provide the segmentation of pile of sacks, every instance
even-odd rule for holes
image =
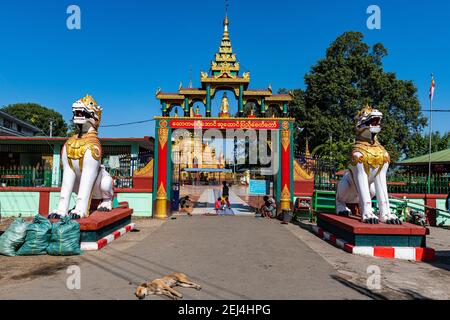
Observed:
[[[32,223],[26,222],[23,218],[16,219],[0,237],[0,254],[10,256],[42,255],[46,254],[58,256],[78,255],[81,253],[80,246],[80,227],[79,223],[73,220],[69,216],[64,217],[56,223],[52,224],[48,219],[38,214],[34,218]]]

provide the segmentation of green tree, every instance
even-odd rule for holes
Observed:
[[[40,135],[44,134],[48,136],[50,133],[50,120],[54,121],[53,122],[53,129],[52,136],[59,136],[63,137],[67,136],[68,127],[62,116],[59,112],[53,110],[34,103],[19,103],[6,106],[2,110],[16,117],[21,120],[25,121],[37,127],[43,131],[37,134]]]
[[[408,146],[405,154],[405,158],[411,158],[428,154],[429,152],[429,134],[423,134],[415,133],[412,137],[408,142]],[[450,148],[450,132],[443,134],[437,131],[432,133],[432,152],[441,151]]]
[[[335,161],[337,165],[337,170],[341,170],[345,169],[348,161],[348,156],[352,149],[353,141],[340,141],[334,142],[330,139],[325,143],[314,148],[311,153],[311,156],[319,156],[323,159],[329,159]]]
[[[420,110],[420,104],[417,97],[417,89],[412,81],[397,80],[395,73],[383,71],[382,59],[387,55],[387,51],[382,44],[378,43],[371,47],[363,42],[363,34],[358,32],[346,32],[337,38],[327,50],[325,58],[318,61],[305,76],[306,90],[294,90],[294,100],[291,104],[291,116],[295,117],[304,131],[296,141],[304,146],[305,138],[309,139],[311,148],[325,144],[331,133],[334,142],[341,142],[345,143],[354,139],[355,115],[365,104],[369,104],[379,109],[385,115],[382,123],[383,129],[380,135],[380,140],[391,154],[391,158],[395,161],[408,150],[408,141],[420,132],[427,123]],[[336,159],[348,159],[347,148],[336,150]]]

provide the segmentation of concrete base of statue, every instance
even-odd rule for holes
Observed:
[[[131,224],[131,217],[133,213],[133,209],[129,208],[127,202],[121,202],[118,207],[109,212],[93,211],[88,217],[76,220],[80,224],[81,238],[81,242],[95,242],[109,235],[126,226]],[[51,222],[54,223],[58,221],[57,219],[52,219]]]
[[[418,261],[426,261],[433,260],[435,256],[434,250],[426,247],[426,237],[429,233],[429,229],[408,223],[404,223],[400,225],[380,224],[366,224],[360,221],[359,217],[352,216],[346,217],[333,214],[318,213],[317,218],[317,225],[312,228],[318,236],[330,242],[348,252],[356,254],[388,258],[393,258]]]

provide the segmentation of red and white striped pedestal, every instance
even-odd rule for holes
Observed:
[[[430,261],[435,259],[435,250],[431,248],[411,247],[388,247],[366,246],[355,246],[342,240],[337,238],[332,234],[323,230],[323,229],[317,226],[313,226],[313,230],[316,235],[321,238],[342,249],[347,252],[354,254],[385,258],[391,258],[416,261]]]
[[[136,227],[135,223],[132,223],[114,232],[95,242],[81,242],[81,250],[84,251],[93,251],[102,249],[105,246],[126,233],[131,231],[135,229]]]

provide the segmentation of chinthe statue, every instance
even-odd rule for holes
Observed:
[[[338,185],[336,197],[336,211],[338,215],[348,216],[351,212],[346,203],[358,203],[361,212],[362,222],[370,224],[377,224],[380,222],[388,224],[402,224],[398,217],[391,213],[386,179],[386,175],[389,167],[390,157],[388,153],[378,140],[378,135],[381,130],[381,122],[383,115],[379,110],[367,106],[358,113],[356,120],[356,141],[353,147],[351,158],[351,164],[349,169],[340,181]],[[379,216],[375,215],[372,205],[372,198],[376,195],[379,211]]]
[[[102,153],[102,149],[97,131],[101,121],[102,109],[91,96],[87,96],[77,101],[72,105],[73,117],[73,122],[76,126],[78,130],[78,134],[68,139],[62,149],[63,178],[58,208],[49,215],[49,219],[58,219],[64,216],[68,215],[75,219],[83,218],[89,215],[90,204],[92,199],[103,200],[97,208],[98,211],[111,211],[113,198],[114,194],[113,189],[113,180],[109,174],[101,164]],[[75,208],[69,212],[69,205],[72,191],[77,195]]]

